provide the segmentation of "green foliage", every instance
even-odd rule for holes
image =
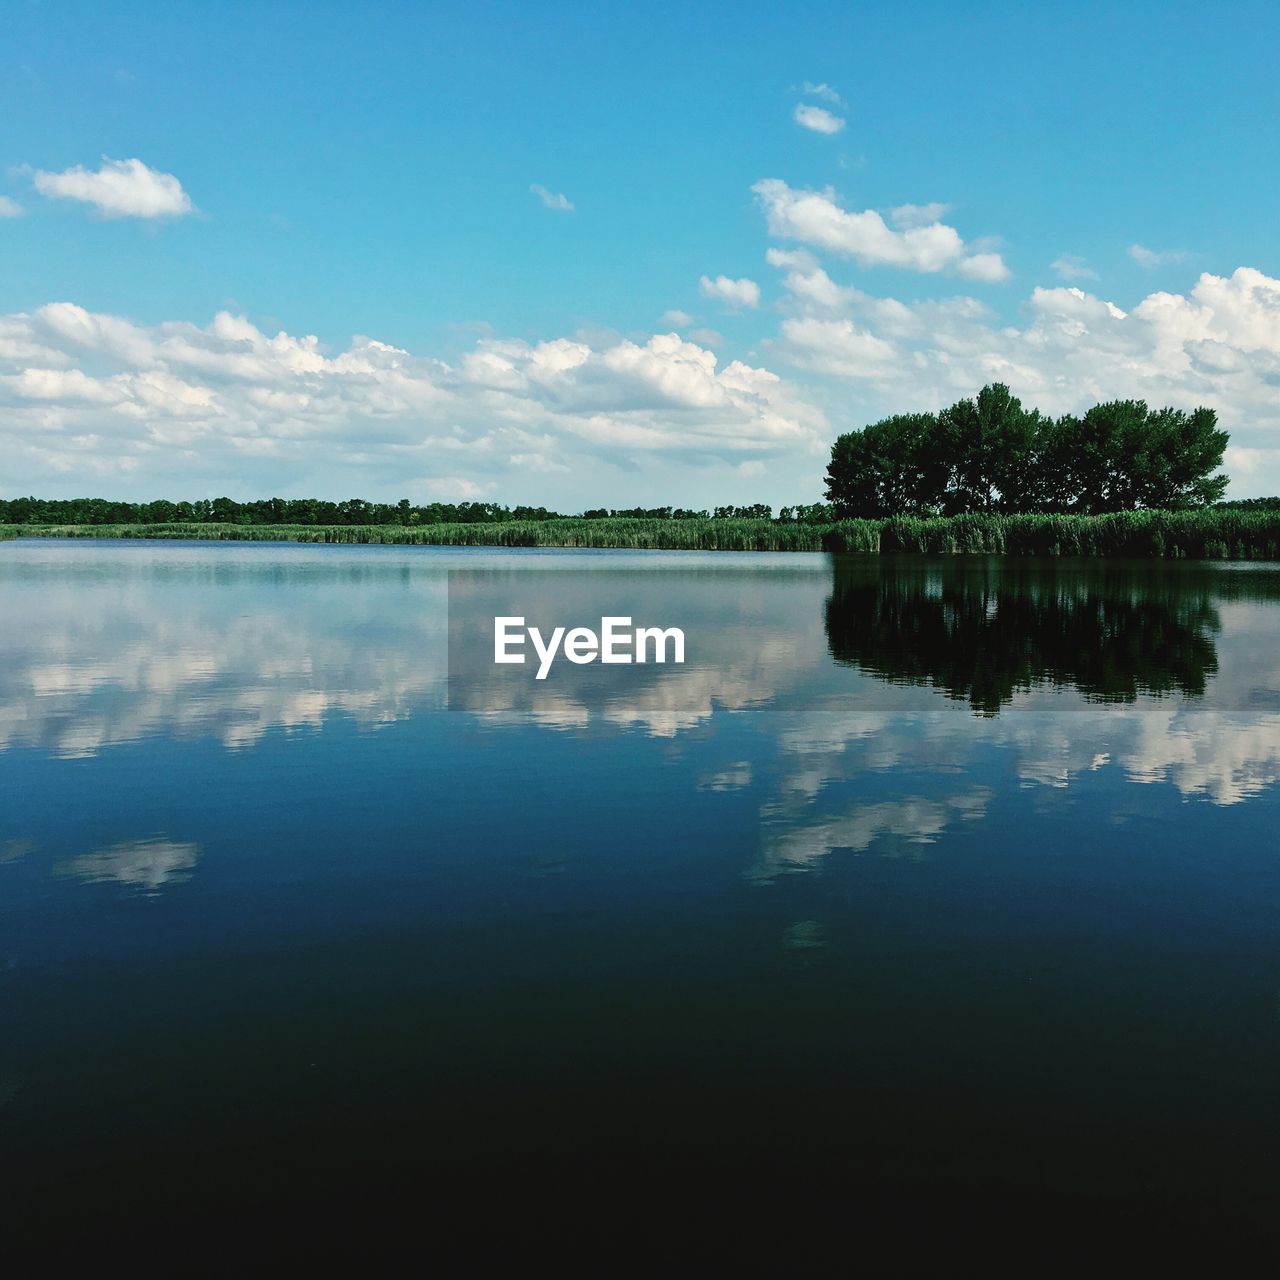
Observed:
[[[975,399],[963,399],[937,414],[896,415],[836,439],[827,473],[827,495],[840,517],[920,516],[1057,511],[1092,514],[1147,509],[1175,510],[1212,504],[1221,498],[1228,480],[1218,473],[1229,437],[1217,428],[1214,410],[1149,409],[1144,401],[1116,401],[1096,406],[1079,419],[1069,416],[1054,420],[1024,406],[1002,383],[985,386]]]
[[[505,522],[490,524],[442,524],[411,526],[256,526],[240,524],[158,524],[75,526],[18,526],[19,533],[30,536],[313,542],[317,543],[439,545],[507,547],[560,547],[748,551],[822,551],[824,527],[796,523],[782,525],[766,519],[650,519],[565,517],[550,520]]]
[[[1169,511],[1146,510],[1098,515],[967,513],[952,517],[899,516],[814,523],[746,519],[560,518],[547,520],[395,526],[266,526],[191,523],[10,527],[22,536],[101,537],[523,547],[557,547],[748,551],[909,552],[1030,556],[1093,556],[1190,559],[1280,559],[1280,509],[1243,510],[1215,507]]]
[[[1222,501],[1215,504],[1217,509],[1226,510],[1269,511],[1280,511],[1280,496],[1270,496]]]
[[[1027,411],[1002,383],[985,386],[974,400],[962,399],[937,416],[935,432],[922,436],[921,446],[943,473],[942,508],[947,515],[971,512],[1030,510],[1039,505],[1041,481],[1036,463],[1045,424],[1038,411]]]
[[[336,502],[313,499],[272,498],[240,503],[225,497],[176,502],[162,500],[146,503],[119,502],[97,498],[51,500],[28,497],[0,501],[0,524],[64,525],[167,524],[175,523],[286,526],[385,526],[408,527],[446,523],[495,523],[565,518],[542,507],[519,506],[512,508],[490,503],[436,503],[416,507],[404,498],[395,504],[373,503],[357,498]]]
[[[374,503],[355,497],[340,503],[311,499],[266,499],[240,503],[225,497],[187,502],[156,501],[148,503],[117,502],[103,499],[72,499],[50,500],[28,497],[0,501],[0,525],[97,525],[206,524],[283,527],[414,527],[461,524],[522,524],[571,519],[716,520],[772,520],[772,508],[764,504],[718,507],[713,511],[667,507],[618,509],[594,508],[575,518],[540,507],[509,507],[491,503],[435,503],[416,507],[405,498],[394,504]],[[781,520],[811,523],[829,520],[832,512],[824,503],[785,509]]]
[[[1093,516],[1062,513],[1023,514],[969,513],[949,518],[900,516],[881,522],[853,521],[837,523],[826,535],[827,549],[896,551],[953,554],[999,554],[1019,556],[1086,556],[1191,559],[1280,559],[1280,511],[1240,511],[1218,508],[1202,508],[1193,510],[1117,512]],[[865,545],[867,525],[878,528],[877,547]]]
[[[802,504],[792,507],[788,506],[780,509],[777,519],[782,523],[797,522],[811,524],[828,524],[836,519],[835,508],[829,503],[816,503],[814,504]]]
[[[833,446],[831,461],[827,470],[827,495],[839,513],[871,518],[935,508],[941,498],[947,474],[928,444],[937,433],[938,421],[930,414],[892,415],[857,432],[840,436]]]

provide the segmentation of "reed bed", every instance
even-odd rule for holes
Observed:
[[[1210,508],[1184,511],[1142,511],[1092,516],[1051,514],[968,514],[947,518],[898,517],[817,524],[779,522],[763,519],[705,519],[583,518],[412,526],[301,526],[192,523],[52,526],[24,525],[0,527],[0,538],[11,536],[301,542],[305,543],[539,547],[656,550],[890,552],[1194,559],[1280,560],[1280,511]]]
[[[969,514],[937,519],[897,517],[882,522],[877,550],[940,553],[975,553],[1035,556],[1071,556],[1196,559],[1280,560],[1280,512],[1207,508],[1181,511],[1142,511],[1094,515],[1034,514]],[[834,545],[843,526],[835,526],[831,549],[864,550],[865,531],[855,530],[846,547]]]

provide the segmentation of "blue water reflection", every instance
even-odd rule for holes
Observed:
[[[539,1159],[566,1168],[608,1153],[643,1164],[660,1137],[688,1163],[791,1166],[797,1125],[810,1135],[803,1161],[882,1188],[1028,1186],[1061,1193],[1261,1205],[1275,1188],[1279,869],[1274,840],[1280,767],[1280,579],[1270,568],[389,548],[20,541],[0,545],[0,948],[0,1115],[33,1194],[56,1183],[67,1151],[88,1170],[78,1193],[166,1195],[155,1174],[176,1130],[201,1198],[230,1194],[218,1177],[236,1135],[266,1154],[257,1177],[305,1185],[326,1162],[297,1137],[325,1118],[333,1159],[396,1163],[410,1134],[456,1169]],[[461,566],[527,574],[599,573],[652,600],[691,637],[687,665],[604,684],[563,679],[447,708],[447,572]]]

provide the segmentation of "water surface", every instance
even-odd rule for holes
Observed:
[[[8,1205],[30,1221],[112,1222],[141,1235],[171,1221],[405,1190],[428,1197],[519,1184],[532,1203],[640,1177],[653,1192],[711,1184],[762,1203],[799,1196],[851,1205],[1103,1204],[1132,1213],[1266,1220],[1277,1191],[1280,853],[1280,577],[1271,567],[1098,562],[29,541],[0,544],[0,1114]],[[589,672],[451,700],[447,666],[447,573],[462,568],[562,586],[590,575],[689,636],[689,662],[659,672]]]

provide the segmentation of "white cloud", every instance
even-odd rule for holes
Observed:
[[[723,275],[712,279],[705,275],[700,278],[699,286],[702,296],[722,302],[733,308],[755,308],[759,306],[760,298],[760,290],[757,283],[746,277],[735,280]]]
[[[862,296],[857,289],[838,285],[816,262],[799,265],[785,276],[783,283],[788,292],[810,311],[841,311]],[[775,265],[789,265],[783,260],[791,255],[779,254]]]
[[[528,497],[572,503],[602,475],[610,485],[627,469],[633,479],[668,468],[713,471],[753,458],[809,459],[823,449],[826,421],[792,386],[767,369],[718,360],[712,351],[668,333],[637,342],[613,338],[593,344],[569,338],[540,342],[485,337],[452,360],[421,356],[367,337],[356,337],[344,351],[328,352],[313,335],[265,334],[243,317],[220,312],[207,327],[177,321],[148,326],[57,302],[31,312],[0,316],[0,448],[10,489],[62,490],[128,477],[133,492],[199,491],[216,484],[239,493],[328,490],[341,474],[342,491],[478,497],[531,475],[566,476],[558,490],[542,484]]]
[[[752,187],[766,215],[769,233],[779,238],[793,240],[855,260],[861,266],[894,266],[919,272],[949,271],[974,279],[998,282],[1010,275],[999,253],[973,253],[955,229],[938,221],[897,231],[890,228],[878,211],[848,212],[840,207],[832,190],[818,191],[792,188],[780,179],[763,179]]]
[[[836,134],[845,127],[846,121],[823,108],[809,104],[797,104],[794,110],[793,117],[796,123],[806,129],[828,135]]]
[[[1027,401],[1051,413],[1076,411],[1107,398],[1140,397],[1156,404],[1214,407],[1233,440],[1228,465],[1254,493],[1280,491],[1280,281],[1251,268],[1240,268],[1227,278],[1204,273],[1189,294],[1155,292],[1127,310],[1075,287],[1036,288],[1026,302],[1021,325],[1003,325],[976,299],[963,297],[906,303],[835,284],[822,271],[793,271],[783,279],[790,303],[773,350],[800,367],[857,380],[862,389],[856,412],[863,416],[898,410],[936,408],[991,381],[1005,381]]]
[[[716,330],[705,328],[698,328],[690,330],[689,338],[705,347],[715,348],[723,345],[725,341],[724,336]]]
[[[950,206],[942,202],[932,202],[921,205],[913,204],[904,204],[890,210],[890,217],[895,226],[904,230],[930,225],[939,221],[948,211]]]
[[[802,92],[806,95],[820,99],[841,107],[845,105],[843,98],[833,87],[825,83],[816,83],[805,81],[802,87]]]
[[[805,272],[816,270],[818,266],[818,259],[811,253],[805,249],[785,250],[770,246],[766,251],[766,260],[771,266]]]
[[[563,194],[553,192],[541,184],[531,184],[530,190],[542,203],[548,209],[563,212],[573,212],[575,208],[574,204]]]
[[[1000,254],[993,252],[969,253],[954,265],[955,274],[967,279],[991,283],[997,283],[1009,279],[1011,275]]]
[[[184,215],[195,211],[195,206],[175,176],[151,169],[138,158],[114,162],[106,158],[97,172],[78,166],[56,173],[36,170],[32,182],[39,193],[48,197],[71,199],[94,205],[105,217],[134,217],[149,218]]]
[[[1141,266],[1147,269],[1154,269],[1164,265],[1178,263],[1186,260],[1189,254],[1184,250],[1154,251],[1140,244],[1134,244],[1129,247],[1128,252],[1129,256]]]
[[[676,329],[685,328],[693,322],[693,317],[684,311],[677,309],[672,309],[665,312],[661,318],[661,323]]]
[[[0,218],[16,218],[21,216],[24,212],[23,207],[11,198],[6,196],[0,196]]]
[[[898,352],[893,345],[848,319],[829,320],[810,317],[784,319],[781,332],[787,348],[804,367],[820,372],[858,378],[886,378],[895,375],[899,368]]]
[[[1091,280],[1098,280],[1098,274],[1088,263],[1084,258],[1077,255],[1063,254],[1053,261],[1050,265],[1052,270],[1062,279],[1072,281],[1084,279]]]

